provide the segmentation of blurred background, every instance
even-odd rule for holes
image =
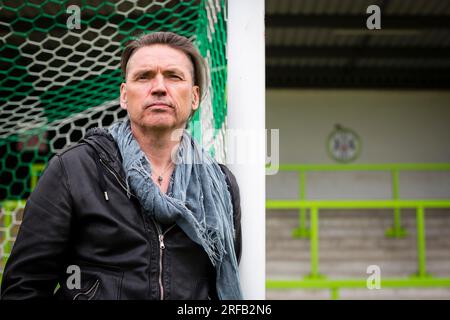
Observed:
[[[268,299],[450,299],[450,0],[266,0],[266,129],[279,129],[279,172],[266,178],[266,295]],[[227,2],[219,0],[164,1],[98,0],[57,1],[51,0],[2,0],[0,5],[0,278],[19,228],[25,204],[47,162],[53,155],[81,138],[90,127],[109,125],[127,115],[117,104],[121,79],[119,68],[121,48],[131,37],[145,31],[167,30],[177,32],[192,39],[208,62],[212,77],[209,93],[194,120],[202,125],[189,129],[220,162],[225,159],[225,136],[227,109],[226,81]],[[79,6],[80,26],[72,19],[71,29],[67,23],[78,11],[67,11],[70,5]],[[379,24],[380,29],[367,29],[367,19],[370,26]]]
[[[266,253],[267,299],[450,299],[450,21],[450,1],[434,0],[366,0],[266,0],[266,127],[280,129],[280,170],[277,175],[267,176]],[[377,5],[380,10],[380,29],[369,30],[365,22],[374,14],[365,12],[370,5]],[[379,274],[381,289],[376,289]]]

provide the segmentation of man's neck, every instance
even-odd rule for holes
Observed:
[[[177,149],[182,135],[175,134],[175,131],[180,129],[166,130],[152,130],[148,129],[144,131],[140,128],[135,127],[131,124],[132,131],[135,138],[143,151],[151,162],[152,166],[157,168],[164,169],[170,164],[171,160],[172,150]]]

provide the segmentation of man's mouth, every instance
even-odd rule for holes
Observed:
[[[145,109],[152,108],[169,108],[173,108],[171,104],[164,102],[160,101],[156,101],[149,104],[145,107]]]

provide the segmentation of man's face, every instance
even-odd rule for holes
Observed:
[[[120,104],[122,108],[127,110],[131,123],[143,130],[150,129],[162,130],[184,128],[187,121],[192,111],[197,109],[199,104],[199,87],[193,85],[193,66],[187,55],[183,52],[165,45],[151,45],[136,50],[129,60],[127,69],[126,82],[121,84]]]

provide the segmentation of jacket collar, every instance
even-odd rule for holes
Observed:
[[[94,149],[97,153],[99,157],[115,170],[120,176],[124,178],[125,176],[122,166],[122,157],[115,141],[112,136],[107,129],[95,127],[88,130],[84,137],[80,142],[84,142]]]

